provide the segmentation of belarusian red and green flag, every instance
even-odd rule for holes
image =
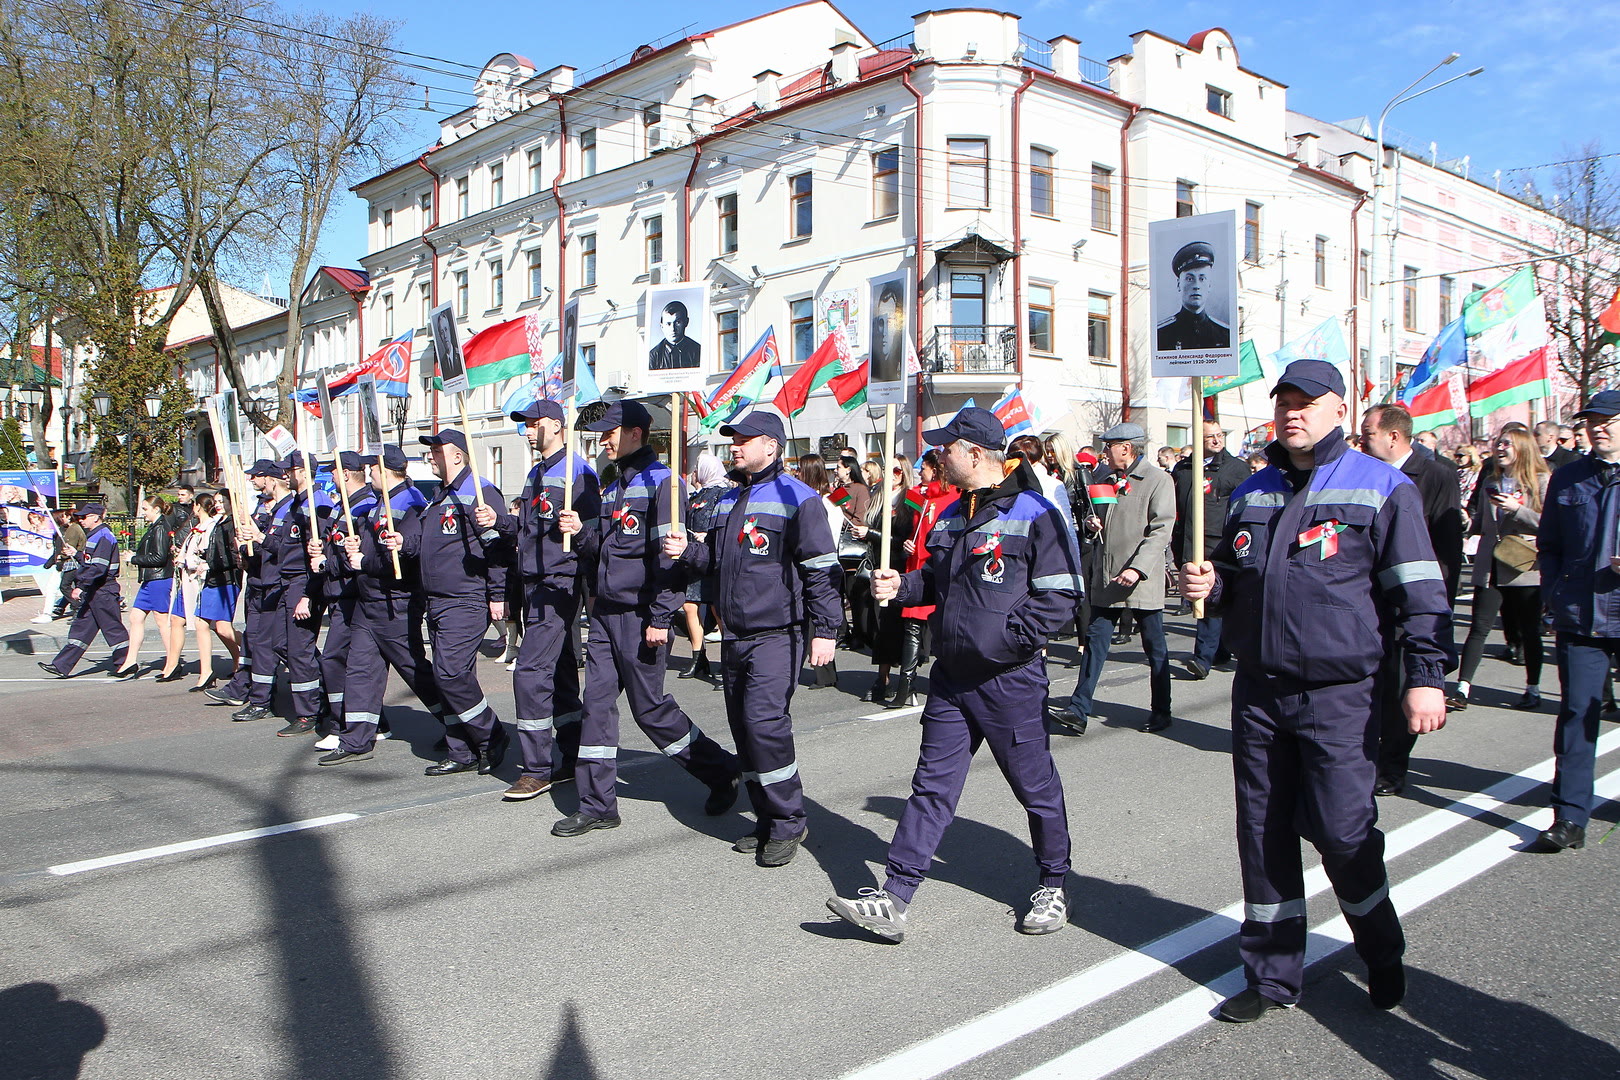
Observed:
[[[870,361],[864,361],[852,371],[837,375],[828,380],[827,386],[844,412],[850,412],[866,403],[870,372]]]
[[[1463,307],[1464,330],[1468,337],[1476,336],[1493,327],[1509,321],[1538,297],[1532,267],[1526,266],[1516,271],[1494,287],[1473,292],[1465,299]]]
[[[1523,358],[1471,383],[1467,391],[1470,414],[1475,417],[1484,417],[1497,410],[1511,405],[1552,397],[1552,390],[1548,370],[1549,347],[1543,347]]]
[[[1442,379],[1432,387],[1415,395],[1407,404],[1413,423],[1413,433],[1420,433],[1455,423],[1458,418],[1454,394],[1454,385],[1451,379]]]
[[[775,397],[773,404],[785,417],[797,416],[806,406],[810,394],[824,386],[843,372],[843,364],[850,354],[845,336],[841,328],[835,328],[822,342],[812,354],[788,380]]]
[[[534,368],[531,362],[530,337],[526,324],[530,320],[525,316],[489,327],[474,335],[463,347],[469,389],[492,384],[521,376],[527,378],[533,374]],[[442,386],[442,381],[436,377],[434,386]]]
[[[834,504],[841,507],[849,503],[852,497],[847,487],[840,486],[829,493],[829,497]]]
[[[1599,342],[1599,347],[1614,344],[1620,344],[1620,288],[1616,293],[1607,309],[1597,319],[1602,332]]]

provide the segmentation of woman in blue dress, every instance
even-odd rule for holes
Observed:
[[[175,539],[170,530],[170,503],[161,495],[150,495],[139,503],[139,516],[147,525],[128,561],[137,569],[138,592],[130,606],[128,619],[130,639],[126,665],[115,674],[121,677],[135,679],[142,673],[139,657],[146,630],[147,614],[151,615],[163,644],[166,661],[171,655],[175,660],[165,663],[157,681],[174,681],[178,659],[177,638],[183,634],[183,629],[171,616]]]

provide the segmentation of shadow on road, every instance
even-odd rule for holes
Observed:
[[[60,989],[51,983],[29,982],[0,990],[0,1072],[10,1080],[72,1080],[80,1075],[85,1056],[103,1043],[107,1033],[107,1023],[99,1011],[84,1002],[63,999]]]
[[[597,1080],[601,1075],[594,1065],[584,1038],[579,1018],[578,1008],[573,1001],[564,1003],[562,1022],[550,1063],[540,1075],[539,1080]]]

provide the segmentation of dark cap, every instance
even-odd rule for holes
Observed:
[[[305,467],[304,455],[301,451],[295,450],[286,457],[276,462],[275,466],[284,472],[291,469]],[[315,464],[317,468],[319,464],[317,460]]]
[[[1610,417],[1620,414],[1620,391],[1614,390],[1604,390],[1593,395],[1587,402],[1585,407],[1575,415],[1579,417],[1590,415],[1600,417]]]
[[[1202,266],[1212,266],[1215,260],[1213,248],[1205,241],[1193,241],[1178,249],[1171,261],[1173,273],[1178,278],[1186,270]]]
[[[991,411],[977,407],[962,408],[943,428],[923,431],[921,436],[929,445],[944,446],[959,440],[964,440],[986,448],[999,451],[1004,449],[1006,438],[1004,427]]]
[[[511,419],[523,423],[540,419],[552,419],[560,422],[564,422],[564,410],[559,403],[549,399],[539,399],[532,402],[523,409],[513,411],[509,414]]]
[[[245,474],[250,477],[282,477],[284,470],[277,462],[270,459],[257,459]]]
[[[86,516],[93,515],[105,517],[105,510],[102,504],[93,502],[80,505],[72,513],[73,518],[81,518]]]
[[[1289,364],[1269,394],[1274,397],[1285,387],[1293,387],[1315,398],[1331,392],[1343,399],[1347,393],[1342,374],[1335,366],[1325,360],[1315,359],[1299,359]]]
[[[582,431],[605,432],[621,427],[639,428],[650,433],[652,426],[652,420],[647,408],[637,401],[627,399],[612,403],[600,419],[592,423],[580,425]]]
[[[1113,426],[1105,431],[1101,436],[1101,440],[1105,443],[1122,442],[1139,442],[1147,439],[1147,431],[1140,425],[1133,422],[1123,422]]]
[[[407,458],[402,448],[392,444],[385,444],[382,449],[381,455],[381,464],[386,470],[402,473],[407,469]]]
[[[422,444],[430,447],[444,445],[455,446],[465,454],[468,452],[468,448],[466,438],[460,430],[452,428],[443,428],[435,435],[420,436],[419,440]]]
[[[764,435],[773,438],[781,447],[786,445],[785,433],[781,417],[774,413],[763,409],[755,409],[732,423],[720,427],[719,432],[722,436],[751,438]]]
[[[339,455],[338,460],[344,470],[353,471],[363,471],[367,463],[367,459],[357,452],[345,451]]]

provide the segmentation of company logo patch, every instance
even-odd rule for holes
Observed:
[[[619,523],[620,531],[627,536],[639,536],[641,531],[639,518],[634,511],[627,508],[622,508],[614,514]]]
[[[770,552],[770,535],[760,529],[754,517],[749,517],[740,530],[738,540],[752,554],[758,556],[767,556]]]
[[[459,530],[459,524],[457,510],[452,506],[446,505],[443,509],[441,515],[441,532],[446,535],[455,535]]]
[[[1245,561],[1252,557],[1252,533],[1247,529],[1243,529],[1236,534],[1233,541],[1234,552],[1237,558]]]
[[[984,541],[970,549],[973,555],[985,555],[986,559],[981,568],[981,578],[988,583],[997,584],[1003,583],[1005,565],[1002,556],[1002,536],[999,531],[985,537]]]

